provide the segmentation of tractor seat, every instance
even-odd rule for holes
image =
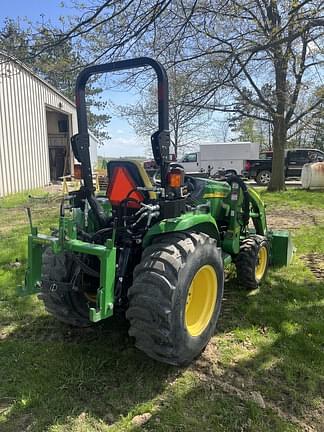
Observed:
[[[156,193],[150,191],[136,190],[137,187],[153,188],[152,184],[142,164],[137,161],[129,160],[125,161],[119,160],[114,161],[109,161],[107,165],[108,177],[108,181],[107,196],[112,205],[113,206],[117,207],[122,204],[129,208],[139,208],[141,202],[148,202],[156,198]]]

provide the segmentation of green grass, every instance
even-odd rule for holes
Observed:
[[[278,193],[271,193],[267,191],[263,188],[258,188],[257,191],[261,192],[261,196],[268,206],[276,206],[283,207],[288,206],[289,208],[296,209],[305,206],[308,208],[319,209],[324,209],[323,193],[319,192],[310,191],[297,189],[289,189],[286,191]]]
[[[157,363],[137,350],[128,336],[126,325],[118,320],[108,320],[97,329],[79,330],[69,328],[57,322],[45,312],[41,303],[35,297],[17,298],[14,287],[23,279],[26,256],[27,221],[23,207],[27,204],[32,206],[35,224],[41,225],[43,232],[55,225],[59,202],[38,191],[32,193],[44,198],[28,200],[28,194],[15,195],[0,201],[0,379],[0,432],[32,431],[71,432],[137,431],[204,431],[303,431],[308,424],[315,431],[324,430],[323,416],[324,406],[324,281],[316,278],[303,262],[301,256],[310,252],[324,254],[324,228],[323,224],[296,227],[293,234],[298,253],[290,268],[272,269],[260,289],[249,292],[239,291],[233,278],[227,283],[224,304],[216,334],[201,357],[185,370]],[[271,213],[283,207],[293,210],[304,208],[314,212],[324,207],[323,194],[293,190],[279,194],[261,193]],[[140,428],[132,424],[133,416],[150,412],[152,418]],[[253,392],[259,393],[264,399],[265,409],[254,402]]]

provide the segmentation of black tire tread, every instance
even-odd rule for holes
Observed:
[[[206,242],[215,243],[214,239],[203,233],[179,232],[171,235],[166,234],[153,240],[152,244],[143,251],[141,262],[135,267],[133,284],[128,293],[130,304],[125,316],[130,322],[129,334],[135,338],[135,345],[151,357],[159,361],[170,364],[179,365],[178,348],[174,341],[172,324],[169,318],[175,298],[175,287],[177,286],[179,270],[185,263],[189,254],[193,253],[198,243],[202,245]],[[151,290],[153,279],[155,289]]]
[[[243,240],[240,247],[240,251],[237,257],[235,262],[237,273],[237,278],[240,286],[246,289],[253,289],[257,288],[259,284],[255,277],[255,262],[260,246],[264,242],[268,242],[265,236],[257,235],[252,235]]]
[[[60,291],[60,286],[58,283],[56,291],[50,291],[48,284],[42,283],[40,293],[38,294],[38,298],[43,301],[46,311],[62,322],[77,327],[88,327],[93,324],[90,320],[83,307],[85,300],[80,298],[80,293],[76,292],[68,292]],[[43,253],[42,276],[42,281],[64,282],[69,280],[70,266],[66,254],[55,255],[49,247]]]

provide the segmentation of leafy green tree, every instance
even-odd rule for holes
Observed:
[[[247,141],[254,142],[260,144],[261,150],[272,150],[271,132],[271,128],[270,124],[251,118],[239,117],[231,117],[230,123],[231,131],[237,134],[237,139],[241,141]]]
[[[199,142],[210,137],[209,128],[212,113],[203,111],[199,107],[193,106],[190,102],[193,94],[193,90],[192,86],[188,86],[188,78],[185,73],[175,66],[169,68],[168,72],[169,84],[169,122],[173,152],[176,158],[186,150],[191,149]],[[125,106],[117,106],[117,111],[122,117],[126,119],[140,137],[149,137],[156,128],[157,122],[157,87],[155,82],[150,85],[140,89],[140,100],[133,104]]]

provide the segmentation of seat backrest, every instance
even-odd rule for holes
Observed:
[[[155,198],[155,193],[146,191],[137,191],[135,187],[143,187],[152,188],[152,184],[143,166],[138,161],[126,160],[128,161],[116,160],[108,162],[107,166],[108,172],[108,180],[107,197],[113,206],[118,206],[123,202],[128,207],[136,208],[140,207],[140,202],[145,202]]]

